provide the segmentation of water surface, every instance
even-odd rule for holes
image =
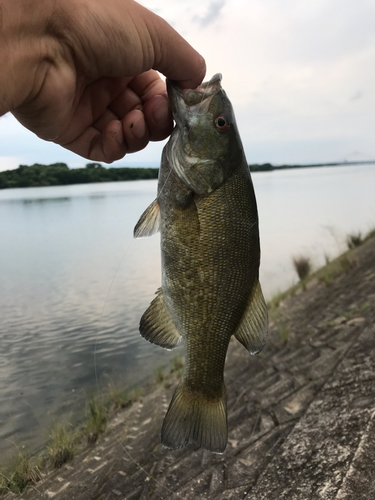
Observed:
[[[138,321],[160,285],[160,262],[159,237],[132,240],[132,230],[140,215],[156,196],[156,180],[7,190],[0,191],[0,399],[0,455],[12,449],[14,443],[36,449],[46,439],[48,428],[55,419],[83,418],[85,402],[90,393],[108,385],[110,381],[131,388],[152,376],[158,364],[167,364],[174,354],[147,343],[138,334]],[[316,266],[323,264],[326,255],[331,258],[343,251],[346,234],[360,231],[365,232],[375,226],[375,166],[330,167],[258,173],[253,175],[259,210],[262,252],[261,281],[266,298],[285,288],[297,280],[291,261],[293,255],[303,254],[311,257]]]

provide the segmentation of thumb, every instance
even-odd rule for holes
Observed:
[[[147,19],[148,28],[154,50],[154,60],[153,69],[157,70],[169,79],[177,81],[182,88],[188,88],[195,89],[202,81],[206,72],[206,66],[204,58],[180,35],[162,18],[153,13],[149,12]]]

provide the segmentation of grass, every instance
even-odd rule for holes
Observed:
[[[27,486],[36,484],[41,478],[40,465],[37,459],[29,457],[29,455],[18,450],[17,454],[11,459],[7,466],[0,468],[0,492],[12,492],[19,495]]]
[[[166,376],[164,368],[162,365],[158,365],[155,371],[155,380],[157,384],[162,384],[165,382]]]
[[[283,300],[289,296],[290,290],[286,290],[288,291],[280,292],[276,293],[271,299],[267,301],[267,307],[269,311],[272,311],[278,308],[280,304]]]
[[[287,327],[284,323],[281,323],[279,326],[280,339],[283,343],[287,343],[286,342],[289,336],[289,331]]]
[[[366,235],[364,239],[364,241],[366,241],[371,238],[375,237],[375,228],[371,230]]]
[[[299,256],[297,257],[293,257],[293,264],[296,271],[300,280],[302,281],[303,280],[310,274],[311,270],[311,262],[309,257],[303,256]]]
[[[114,407],[114,409],[123,408],[124,408],[130,405],[132,401],[131,394],[128,392],[124,390],[118,389],[112,381],[108,384],[109,394],[110,400]]]
[[[361,245],[363,242],[364,241],[362,236],[361,232],[356,232],[358,233],[353,233],[348,235],[346,239],[346,242],[348,249],[353,249]]]
[[[108,410],[104,404],[97,399],[92,396],[89,401],[88,404],[87,416],[86,423],[84,427],[87,438],[89,443],[93,443],[98,439],[99,435],[105,431],[107,425],[108,415]]]
[[[320,269],[314,275],[327,286],[331,284],[337,276],[347,271],[353,266],[353,262],[349,259],[348,252],[335,259],[327,265]]]
[[[71,459],[74,455],[78,436],[76,432],[74,432],[71,425],[63,423],[56,423],[52,428],[47,445],[48,453],[53,468],[58,468]]]
[[[170,372],[176,375],[176,376],[179,380],[182,376],[185,364],[185,360],[184,356],[179,356],[175,355],[171,362],[171,367]]]

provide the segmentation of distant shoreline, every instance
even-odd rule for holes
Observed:
[[[289,164],[275,166],[269,163],[263,164],[250,164],[249,167],[251,172],[270,171],[275,171],[287,169],[295,169],[312,168],[319,167],[342,166],[362,165],[371,164],[375,164],[375,160],[368,160],[364,161],[354,161],[336,162],[324,163],[306,164],[300,165],[302,164],[288,165]]]
[[[17,169],[0,172],[0,189],[31,187],[38,187],[81,184],[138,180],[158,179],[159,168],[105,167],[98,163],[89,163],[83,168],[70,169],[66,163],[56,163],[51,165],[35,164],[30,166],[26,165],[20,165]],[[338,166],[365,165],[375,164],[375,160],[369,160],[365,161],[352,161],[308,164],[302,165],[285,165],[275,166],[270,163],[260,164],[250,164],[249,168],[252,173],[261,172],[268,172],[289,169],[297,169],[323,167]]]

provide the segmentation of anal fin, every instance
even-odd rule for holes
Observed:
[[[146,209],[141,216],[134,229],[134,238],[146,237],[155,234],[159,231],[160,223],[160,208],[159,203],[156,198]]]
[[[249,299],[248,303],[240,324],[235,332],[235,336],[251,354],[257,354],[261,351],[265,344],[268,331],[268,316],[267,307],[264,299],[259,281],[258,281],[254,287]]]
[[[163,295],[162,290],[159,289],[156,297],[152,302],[141,318],[139,327],[140,333],[146,340],[161,347],[168,349],[172,349],[176,347],[180,341],[181,337],[166,306]]]

